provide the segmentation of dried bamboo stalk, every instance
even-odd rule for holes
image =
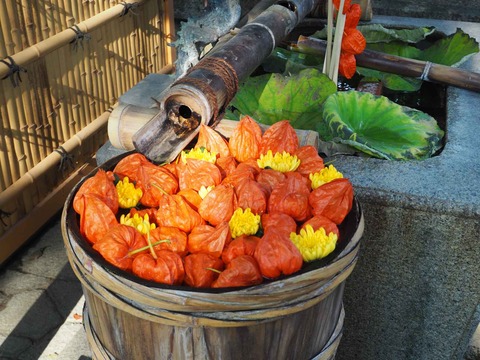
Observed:
[[[19,52],[18,52],[11,56],[18,65],[23,66],[32,61],[39,58],[56,49],[67,44],[75,38],[75,34],[71,29],[67,29]],[[80,30],[85,33],[91,32],[97,28],[118,17],[124,8],[124,5],[119,4],[103,12],[85,20],[77,24]],[[0,62],[0,78],[6,75],[8,71],[8,66]],[[4,18],[7,18],[0,7],[2,29],[3,31]],[[139,0],[136,2],[142,2],[147,0]]]
[[[357,65],[378,70],[409,77],[419,78],[426,81],[455,86],[473,91],[480,92],[480,74],[460,69],[438,64],[381,53],[367,49],[356,57]],[[300,36],[297,43],[298,48],[308,52],[323,55],[325,51],[325,41],[309,37]]]
[[[6,49],[6,56],[11,55],[15,53],[15,44],[12,38],[11,29],[12,27],[10,23],[10,19],[6,8],[7,4],[5,1],[0,1],[0,24],[2,35],[3,33]],[[0,73],[0,77],[3,77],[5,75]]]
[[[24,17],[26,34],[29,45],[38,42],[37,35],[35,29],[35,20],[33,12],[33,8],[28,0],[22,0],[21,2],[21,6],[24,10]]]
[[[17,3],[12,1],[6,3],[7,14],[10,20],[10,31],[12,35],[12,40],[15,45],[15,52],[20,51],[26,47],[27,43],[25,37],[24,38],[23,33],[17,14],[19,13],[19,9],[17,7]]]

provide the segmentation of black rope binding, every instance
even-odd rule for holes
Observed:
[[[0,60],[0,62],[1,62],[8,66],[9,70],[8,73],[1,79],[3,80],[7,78],[10,78],[11,83],[13,87],[15,87],[19,86],[19,83],[22,82],[20,75],[20,72],[26,72],[28,71],[24,68],[15,63],[15,62],[12,57],[8,56],[7,55],[7,59],[11,62],[9,63],[4,60]]]
[[[133,10],[136,10],[138,8],[139,4],[138,2],[131,3],[127,3],[124,1],[120,4],[124,6],[124,8],[121,13],[119,17],[123,17],[124,16],[130,12],[135,15],[139,15]]]
[[[60,162],[58,167],[58,171],[61,171],[63,176],[65,172],[69,167],[72,168],[74,167],[73,160],[73,156],[66,151],[61,145],[59,148],[54,150],[56,152],[60,154],[61,156]]]
[[[88,33],[81,31],[79,27],[76,24],[68,28],[75,32],[75,38],[70,41],[74,50],[77,50],[79,43],[83,50],[83,41],[87,39],[87,41],[91,39],[91,37]]]

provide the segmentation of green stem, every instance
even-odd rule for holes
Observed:
[[[132,256],[136,254],[146,250],[154,247],[162,243],[168,242],[169,243],[172,241],[168,239],[164,239],[166,240],[160,240],[152,244],[150,241],[150,244],[145,246],[131,251],[127,253],[127,256]]]
[[[208,267],[204,269],[209,270],[217,273],[220,274],[223,272],[219,270],[214,268],[212,268]]]

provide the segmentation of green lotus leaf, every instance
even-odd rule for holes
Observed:
[[[380,80],[386,88],[394,91],[407,92],[414,92],[420,90],[423,82],[419,79],[408,77],[404,77],[396,74],[388,73],[376,70],[361,67],[357,67],[357,72],[366,78]]]
[[[314,129],[317,123],[322,123],[320,108],[326,98],[337,90],[335,83],[315,68],[300,71],[297,75],[286,76],[279,74],[268,74],[249,78],[240,86],[236,95],[229,105],[236,110],[225,113],[225,118],[236,120],[242,115],[249,115],[260,123],[270,125],[281,120],[289,119],[294,128],[310,130]]]
[[[274,50],[271,55],[264,60],[261,65],[264,71],[268,73],[279,73],[287,75],[290,74],[297,74],[302,70],[309,68],[316,68],[321,71],[323,64],[323,57],[316,55],[297,52],[277,47]]]
[[[385,97],[354,91],[335,93],[328,97],[323,106],[323,120],[331,132],[331,135],[337,142],[351,146],[374,157],[391,160],[422,160],[430,157],[441,148],[444,134],[433,117],[418,110],[396,104]]]

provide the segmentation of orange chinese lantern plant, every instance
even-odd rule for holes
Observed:
[[[268,212],[271,213],[280,212],[290,216],[297,221],[303,221],[311,216],[311,210],[309,206],[308,199],[310,193],[309,180],[304,177],[300,174],[295,172],[288,172],[290,173],[285,173],[286,177],[285,181],[276,185],[271,192],[268,203]]]
[[[295,154],[300,161],[300,165],[296,171],[304,176],[308,177],[310,173],[314,173],[319,172],[324,168],[324,162],[318,153],[317,148],[311,145],[306,145],[308,146],[303,146],[298,149]]]
[[[360,20],[362,11],[361,8],[360,4],[355,3],[350,5],[346,14],[345,25],[345,29],[347,29],[356,28]]]
[[[238,124],[233,131],[229,141],[229,148],[231,153],[237,161],[243,162],[251,158],[257,159],[259,155],[259,149],[262,136],[262,131],[259,125],[249,116],[245,116],[240,119]]]
[[[346,13],[351,6],[351,0],[345,0],[344,3],[343,13]],[[333,3],[336,9],[339,10],[340,10],[340,5],[341,1],[339,0],[333,0]]]
[[[190,253],[208,253],[216,257],[220,257],[226,244],[230,243],[231,237],[228,222],[224,222],[215,227],[208,225],[200,225],[192,229],[191,233],[189,234],[187,247]]]
[[[219,133],[210,127],[201,123],[197,141],[194,148],[204,148],[208,151],[212,153],[216,153],[219,157],[225,157],[230,156],[230,152],[227,140]]]
[[[247,255],[240,255],[227,264],[226,269],[222,271],[216,280],[212,284],[212,288],[242,287],[261,284],[264,281],[258,264],[254,257]]]
[[[261,221],[264,232],[268,231],[270,227],[271,228],[284,233],[289,236],[291,232],[296,232],[297,228],[297,224],[295,220],[290,216],[286,214],[277,212],[275,213],[266,213],[261,216]]]
[[[256,236],[241,235],[230,242],[224,249],[221,256],[222,260],[226,264],[230,263],[235,257],[242,255],[248,255],[253,256],[257,245],[260,240],[260,238]]]
[[[82,213],[85,211],[82,209],[83,201],[79,202],[79,199],[85,194],[94,195],[106,204],[115,215],[118,211],[119,206],[118,195],[114,182],[114,176],[112,172],[99,169],[95,174],[95,175],[85,180],[78,190],[73,200],[73,208],[78,213]]]
[[[192,158],[188,158],[185,163],[181,162],[177,165],[179,176],[179,185],[181,190],[188,188],[191,188],[197,191],[203,186],[206,187],[219,185],[222,180],[221,171],[215,164],[202,160]]]
[[[238,186],[239,183],[246,179],[250,179],[254,180],[255,178],[255,174],[257,173],[256,169],[250,166],[239,166],[242,164],[239,164],[235,170],[222,180],[222,184],[225,185],[229,185],[234,187]]]
[[[261,140],[260,145],[260,154],[266,154],[270,149],[274,155],[276,152],[281,153],[284,151],[290,154],[294,154],[299,146],[299,142],[298,137],[294,129],[288,120],[282,120],[271,125],[264,133]]]
[[[235,191],[237,198],[237,206],[245,210],[250,207],[252,213],[257,214],[261,214],[265,213],[267,208],[268,194],[268,190],[262,185],[254,180],[248,178],[243,180],[235,187]]]
[[[224,222],[228,222],[233,214],[237,207],[237,199],[233,187],[229,185],[220,184],[210,191],[203,200],[199,207],[198,211],[202,218],[214,226],[216,226]]]
[[[198,208],[201,202],[202,202],[202,198],[201,197],[196,190],[189,188],[181,190],[175,195],[177,195],[182,196],[189,205],[196,211],[198,211]]]
[[[344,36],[342,40],[341,48],[342,52],[355,55],[359,54],[363,52],[366,46],[366,40],[363,35],[358,29],[354,28],[346,28],[344,32]]]
[[[177,253],[166,250],[161,250],[156,252],[156,259],[149,253],[140,254],[133,260],[132,267],[132,272],[139,277],[148,280],[169,285],[182,285],[185,275],[184,265],[181,257]]]
[[[265,186],[269,193],[270,194],[273,188],[279,183],[285,180],[286,176],[282,172],[272,169],[262,169],[257,176],[256,181],[261,184]]]
[[[337,235],[338,239],[340,239],[340,233],[337,224],[336,224],[332,221],[326,217],[321,215],[316,215],[318,216],[314,216],[305,222],[301,225],[301,229],[305,228],[308,225],[312,226],[313,230],[316,231],[320,228],[324,228],[326,232],[327,235],[331,232]]]
[[[281,275],[290,275],[300,270],[303,264],[303,259],[301,253],[285,233],[271,229],[270,228],[263,236],[257,245],[254,256],[258,263],[263,276],[267,278],[273,279],[277,278]]]
[[[158,209],[155,214],[156,223],[160,226],[175,227],[186,233],[188,233],[196,226],[203,224],[204,222],[200,214],[193,209],[182,196],[165,194],[160,198]]]
[[[138,170],[137,186],[142,189],[143,195],[139,202],[146,207],[157,207],[160,199],[163,194],[173,194],[177,192],[178,188],[178,182],[176,178],[172,173],[160,166],[150,163],[142,165]]]
[[[112,210],[99,198],[95,195],[84,194],[77,198],[77,207],[82,210],[79,214],[80,216],[80,232],[91,244],[95,243],[109,232],[112,227],[118,224],[116,217]]]
[[[168,250],[177,253],[181,256],[187,255],[187,234],[179,229],[174,227],[160,226],[149,231],[151,243],[154,244],[161,241],[162,242],[154,246],[155,251],[164,250]]]
[[[312,208],[312,212],[315,217],[320,215],[326,217],[332,221],[337,225],[341,223],[352,208],[354,192],[353,193],[353,188],[349,180],[345,178],[340,178],[324,184],[312,191],[309,197],[309,202]]]
[[[220,170],[222,177],[222,179],[226,177],[233,172],[236,168],[238,164],[234,157],[230,155],[231,156],[217,158],[216,163],[215,163]]]
[[[145,215],[148,215],[149,219],[149,221],[155,223],[155,214],[157,210],[156,208],[142,208],[144,209],[131,208],[129,211],[130,217],[132,218],[136,213],[140,218],[144,218]]]
[[[213,282],[218,278],[220,272],[224,269],[224,262],[219,258],[206,253],[198,253],[196,254],[189,254],[184,259],[185,276],[184,283],[189,286],[197,288],[209,288]]]
[[[131,182],[137,182],[137,172],[139,168],[146,164],[152,163],[142,154],[138,153],[134,153],[129,155],[128,155],[121,159],[114,168],[113,172],[122,179],[127,176]]]
[[[106,261],[123,270],[131,271],[133,260],[139,254],[130,255],[131,252],[143,248],[147,246],[147,242],[142,234],[133,227],[121,224],[117,224],[116,226],[112,227],[108,233],[101,239],[94,243],[93,248],[101,254]]]
[[[350,79],[355,75],[356,71],[356,59],[354,55],[352,54],[347,53],[343,53],[340,55],[339,66],[339,73],[343,76],[348,79]]]

